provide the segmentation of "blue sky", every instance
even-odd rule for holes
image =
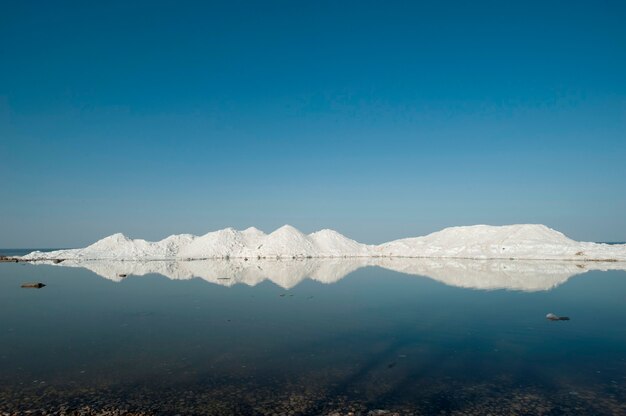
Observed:
[[[198,234],[228,226],[243,228],[254,225],[268,232],[288,222],[306,232],[330,227],[360,241],[372,243],[431,232],[447,226],[476,224],[543,223],[579,240],[626,241],[626,24],[626,3],[620,1],[506,2],[290,2],[27,2],[0,1],[0,247],[78,247],[115,232],[152,240],[183,232]]]

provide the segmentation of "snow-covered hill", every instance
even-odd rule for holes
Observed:
[[[171,236],[157,242],[150,242],[140,239],[130,239],[122,234],[113,234],[85,248],[47,252],[34,252],[22,257],[25,260],[49,260],[54,259],[77,260],[189,260],[231,258],[247,259],[251,261],[266,258],[316,258],[371,257],[459,258],[472,259],[527,259],[592,261],[626,261],[626,244],[614,245],[580,242],[569,239],[561,233],[543,225],[523,224],[519,225],[497,226],[480,225],[448,228],[425,236],[393,241],[376,246],[362,244],[348,238],[333,230],[323,230],[307,235],[288,224],[268,234],[252,227],[242,231],[229,228],[209,233],[198,237],[186,234]]]

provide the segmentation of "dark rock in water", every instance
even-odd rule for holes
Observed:
[[[37,289],[45,287],[46,285],[42,283],[36,282],[38,283],[24,283],[20,286],[23,288],[37,288]]]
[[[0,262],[15,262],[15,263],[19,262],[19,259],[17,258],[10,257],[4,256],[0,256]]]
[[[552,313],[549,313],[546,315],[546,319],[553,321],[567,321],[571,319],[568,317],[560,317]]]
[[[396,366],[396,362],[391,362],[393,363],[389,363],[387,366],[387,368],[391,369],[392,368]]]

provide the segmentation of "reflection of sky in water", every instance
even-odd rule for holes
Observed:
[[[175,281],[158,275],[130,276],[115,283],[84,269],[46,265],[1,264],[0,270],[0,384],[6,387],[23,383],[30,388],[34,380],[69,389],[72,385],[147,385],[153,388],[201,388],[226,377],[233,383],[277,384],[283,390],[303,383],[316,386],[328,395],[342,394],[380,404],[417,402],[426,389],[450,390],[487,382],[505,389],[527,386],[556,394],[609,388],[615,397],[623,399],[626,370],[626,331],[622,322],[626,314],[626,272],[582,271],[574,263],[543,265],[518,262],[516,266],[490,262],[438,264],[394,262],[366,268],[348,262],[302,262],[281,272],[263,264],[263,273],[252,273],[254,263],[235,272],[199,270],[207,281],[222,276],[251,284],[226,287],[184,277],[188,271],[169,264],[169,276],[187,280]],[[547,312],[571,316],[570,322],[549,322],[544,318]],[[49,285],[40,290],[18,288],[24,281],[41,281]],[[465,275],[471,288],[508,288],[516,290],[469,290],[462,288]],[[124,272],[135,273],[140,264],[130,262]],[[530,286],[519,285],[524,277],[533,280]],[[403,274],[388,270],[394,268],[411,274]],[[166,267],[154,261],[151,267]],[[578,270],[586,273],[571,278]],[[412,275],[428,275],[431,279]]]

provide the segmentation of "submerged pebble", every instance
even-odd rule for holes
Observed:
[[[556,315],[552,313],[549,313],[546,315],[546,319],[553,321],[567,321],[571,319],[568,317],[561,317]]]
[[[20,286],[23,288],[37,288],[37,289],[45,287],[46,285],[42,283],[38,282],[34,283],[24,283]]]

